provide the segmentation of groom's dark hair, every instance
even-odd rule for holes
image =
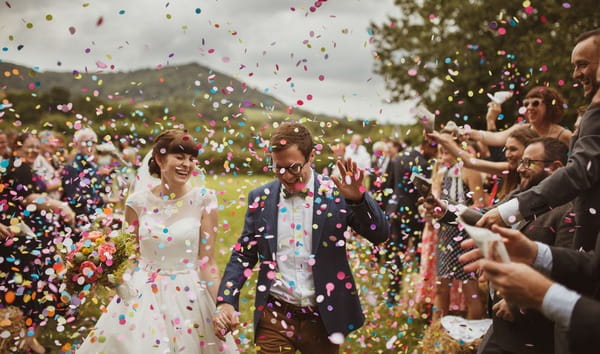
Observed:
[[[187,134],[187,131],[176,129],[172,129],[162,132],[156,139],[153,149],[152,156],[148,162],[149,172],[151,175],[160,177],[161,175],[160,168],[157,163],[155,158],[158,156],[165,156],[169,154],[185,153],[193,156],[197,156],[199,152],[198,147],[191,135]]]
[[[270,142],[270,150],[274,152],[283,151],[295,145],[300,150],[304,157],[308,160],[313,149],[313,140],[310,132],[304,125],[297,123],[283,123],[272,132]]]

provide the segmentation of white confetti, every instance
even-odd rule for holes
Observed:
[[[345,339],[343,334],[338,332],[337,332],[335,333],[334,333],[329,336],[329,339],[333,344],[342,345]]]

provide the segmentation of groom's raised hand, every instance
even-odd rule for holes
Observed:
[[[232,305],[227,303],[222,303],[217,306],[213,319],[214,332],[216,336],[220,339],[224,341],[226,334],[234,330],[239,324],[239,317],[237,313]]]
[[[333,175],[331,178],[342,195],[348,202],[353,202],[357,203],[361,201],[365,190],[363,186],[364,173],[351,158],[344,160],[338,160],[337,164],[340,174],[340,179]]]

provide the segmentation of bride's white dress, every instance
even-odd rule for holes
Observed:
[[[228,353],[238,352],[231,334],[224,343],[214,335],[211,320],[215,310],[215,304],[197,270],[198,264],[204,260],[198,260],[198,250],[202,240],[199,231],[203,209],[218,207],[214,191],[196,187],[179,199],[160,198],[148,190],[133,193],[126,202],[138,215],[139,227],[140,263],[125,285],[130,291],[128,296],[115,296],[107,307],[104,313],[79,349],[78,353]]]

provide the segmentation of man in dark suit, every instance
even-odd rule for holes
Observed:
[[[244,228],[239,240],[234,246],[219,288],[216,313],[213,319],[216,335],[222,336],[238,324],[239,297],[242,286],[253,271],[255,264],[259,262],[254,315],[255,341],[259,352],[306,352],[337,353],[339,344],[348,333],[362,326],[364,319],[358,295],[348,261],[345,247],[348,226],[375,244],[383,242],[389,237],[389,226],[381,209],[362,187],[364,174],[351,159],[336,162],[341,176],[328,179],[313,172],[311,167],[315,154],[311,134],[302,124],[286,123],[277,128],[271,135],[272,167],[277,179],[250,192]]]
[[[571,353],[584,353],[595,352],[600,346],[600,295],[599,291],[600,281],[600,235],[593,233],[597,240],[595,251],[586,253],[564,248],[551,247],[530,240],[519,231],[495,226],[491,229],[502,236],[512,262],[504,263],[489,259],[476,261],[465,266],[465,271],[480,269],[484,270],[484,277],[491,282],[494,289],[508,301],[523,308],[538,310],[559,327],[566,329],[568,348]],[[460,261],[466,263],[482,256],[477,249],[462,256]],[[465,248],[474,246],[471,239],[463,242]]]
[[[552,339],[554,334],[554,324],[539,312],[529,310],[523,311],[493,293],[492,298],[493,323],[478,349],[478,353],[554,353],[554,343]],[[568,151],[566,146],[557,139],[546,137],[533,139],[525,149],[517,170],[520,176],[519,191],[525,191],[535,186],[566,164]],[[572,203],[567,203],[539,216],[532,220],[523,220],[516,227],[531,240],[553,246],[571,248],[573,241],[574,229],[572,207]]]
[[[600,119],[591,117],[598,114],[599,107],[591,106],[582,119],[576,136],[572,138],[570,150],[571,154],[567,166],[557,172],[534,188],[516,196],[516,198],[489,212],[478,222],[478,226],[489,227],[494,224],[503,225],[513,224],[522,219],[530,219],[547,211],[551,208],[573,200],[577,228],[575,236],[575,247],[590,251],[595,245],[595,232],[600,229],[600,218],[597,214],[600,210]],[[573,77],[582,84],[585,96],[591,98],[596,94],[599,84],[596,75],[600,53],[600,28],[583,34],[577,39],[577,43],[572,53],[572,62],[574,66]]]
[[[427,178],[431,178],[431,165],[429,160],[433,158],[437,152],[437,144],[428,139],[424,138],[419,147],[410,147],[399,153],[390,163],[388,178],[383,188],[389,188],[393,190],[385,205],[385,210],[391,225],[391,235],[390,240],[386,247],[386,260],[391,270],[390,275],[391,277],[387,297],[388,304],[396,304],[396,297],[399,293],[402,274],[402,264],[401,253],[405,252],[411,248],[416,248],[421,236],[424,226],[424,222],[418,212],[418,200],[420,195],[410,179],[412,173],[421,174]],[[413,261],[418,264],[416,250],[412,250]]]

